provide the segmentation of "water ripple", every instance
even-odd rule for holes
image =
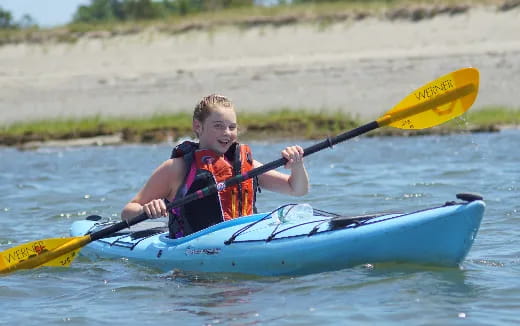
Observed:
[[[25,271],[0,278],[0,299],[4,313],[0,324],[13,325],[49,324],[98,325],[117,318],[118,323],[131,325],[179,322],[188,325],[222,324],[227,325],[261,324],[266,325],[334,324],[343,323],[400,325],[404,323],[418,325],[469,323],[473,325],[518,324],[520,259],[518,244],[520,152],[513,150],[520,141],[520,131],[508,131],[504,133],[400,138],[361,138],[305,158],[311,180],[311,191],[306,197],[294,198],[263,191],[259,196],[259,210],[270,210],[284,203],[302,201],[322,209],[354,215],[382,211],[411,211],[453,200],[457,192],[477,192],[483,194],[487,203],[487,211],[473,247],[461,268],[436,268],[396,264],[366,265],[340,271],[297,277],[264,278],[244,275],[173,272],[163,273],[122,260],[90,260],[80,256],[69,269],[48,268]],[[67,235],[71,222],[92,214],[117,219],[124,204],[141,188],[150,172],[170,155],[171,145],[134,145],[115,147],[89,147],[78,149],[45,149],[23,152],[0,147],[0,251],[33,240]],[[263,163],[279,158],[280,150],[291,143],[252,142],[256,158]],[[313,142],[305,141],[301,144],[308,147]]]

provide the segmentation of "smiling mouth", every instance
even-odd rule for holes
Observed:
[[[226,145],[230,144],[230,140],[218,140],[218,144],[219,143],[224,146],[228,146]]]

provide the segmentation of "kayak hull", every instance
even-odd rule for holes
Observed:
[[[145,224],[145,230],[126,230],[111,237],[92,242],[83,248],[82,254],[91,258],[126,258],[130,261],[164,271],[178,269],[186,271],[238,273],[260,275],[301,275],[342,269],[362,264],[391,263],[406,263],[439,266],[457,266],[464,260],[474,241],[483,216],[485,205],[483,201],[477,200],[472,202],[447,205],[407,214],[379,214],[367,219],[339,227],[331,221],[332,217],[316,216],[294,223],[278,223],[277,219],[267,214],[259,214],[224,222],[180,239],[170,239],[167,232],[156,222]],[[74,222],[71,228],[71,236],[79,236],[98,229],[106,224],[88,220]]]

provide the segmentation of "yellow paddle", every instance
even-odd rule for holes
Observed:
[[[393,108],[378,119],[374,121],[304,149],[304,157],[321,150],[380,127],[387,126],[403,129],[421,129],[436,126],[461,115],[469,109],[475,100],[478,92],[479,84],[479,71],[474,68],[464,68],[441,77],[414,91]],[[142,214],[130,220],[119,222],[99,231],[79,237],[44,239],[20,245],[0,253],[0,273],[7,273],[21,269],[29,269],[41,266],[69,266],[76,256],[81,248],[91,242],[110,235],[147,219],[146,214]],[[283,157],[240,175],[238,175],[216,185],[209,186],[178,200],[171,202],[167,208],[178,207],[192,201],[222,190],[227,187],[238,183],[284,165],[286,161]]]

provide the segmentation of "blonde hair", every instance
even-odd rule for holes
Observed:
[[[215,94],[211,94],[202,98],[200,102],[196,106],[194,110],[193,116],[193,120],[197,120],[203,123],[215,108],[220,107],[229,108],[234,110],[234,106],[230,99],[222,95]]]

